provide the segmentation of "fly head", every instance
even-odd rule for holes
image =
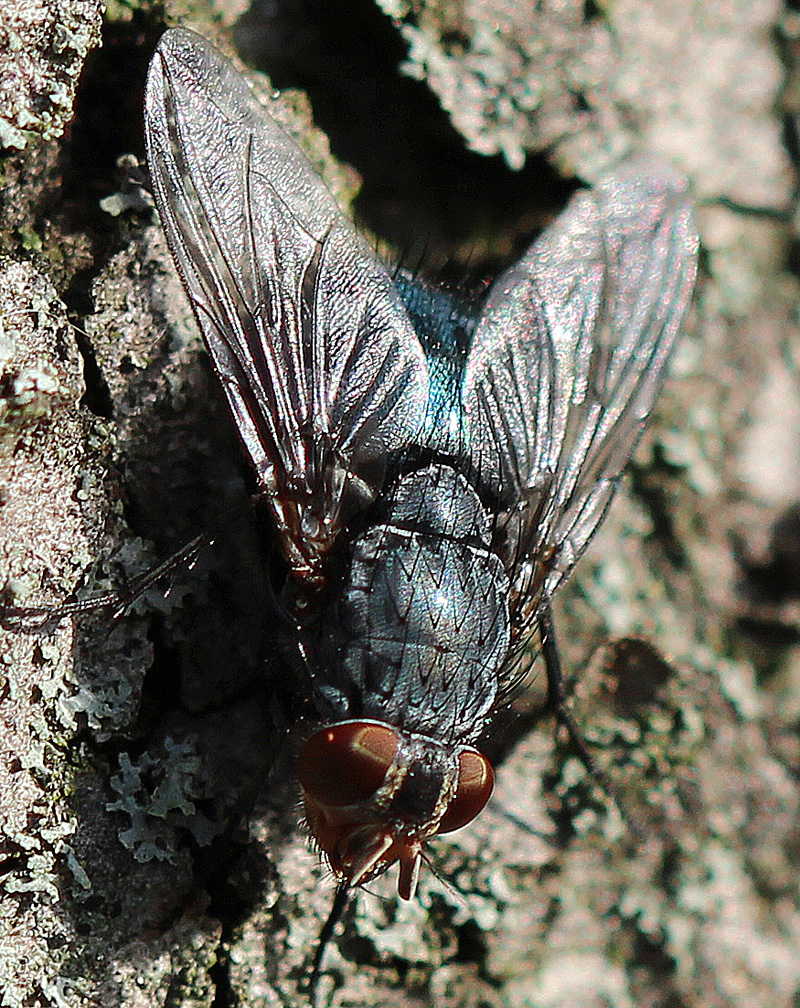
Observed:
[[[435,835],[453,831],[472,821],[485,806],[493,790],[494,773],[487,758],[472,746],[448,746],[423,736],[412,734],[378,721],[352,720],[331,724],[316,731],[303,745],[298,759],[298,771],[308,828],[339,879],[351,886],[360,886],[388,870],[397,861],[400,866],[398,893],[406,901],[412,898],[416,890],[424,844]]]

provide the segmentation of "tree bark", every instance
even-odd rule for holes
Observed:
[[[653,419],[606,522],[557,602],[557,624],[576,715],[619,801],[597,788],[541,710],[543,673],[499,719],[490,746],[498,761],[496,794],[476,823],[436,844],[416,902],[398,903],[390,876],[355,896],[325,955],[320,1004],[453,1006],[791,1008],[799,993],[798,821],[800,396],[793,168],[783,126],[792,113],[797,24],[773,1],[699,8],[685,3],[463,3],[452,21],[436,6],[383,0],[375,31],[407,45],[405,79],[366,34],[373,22],[351,18],[329,48],[331,28],[313,4],[252,9],[233,31],[233,13],[214,29],[199,13],[189,23],[214,40],[275,61],[272,82],[305,81],[317,107],[340,112],[343,149],[381,154],[360,164],[378,239],[401,243],[429,227],[432,261],[496,273],[576,181],[590,182],[628,152],[645,150],[676,165],[692,183],[705,255],[695,306]],[[109,152],[143,154],[137,115],[147,61],[162,27],[153,9],[119,9],[85,72],[68,140],[58,136],[57,117],[15,114],[28,145],[5,154],[0,297],[0,588],[7,606],[54,605],[74,591],[90,596],[130,581],[199,533],[215,540],[119,617],[100,612],[2,636],[2,745],[0,749],[0,1001],[11,1006],[294,1005],[335,886],[303,832],[283,715],[281,677],[268,626],[270,551],[263,522],[248,500],[249,474],[158,225],[130,161],[116,177]],[[355,173],[334,160],[302,93],[286,91],[284,116],[346,209],[357,190]],[[98,8],[64,1],[16,15],[44,45],[41,65],[62,70],[54,25],[83,16],[89,39]],[[418,197],[403,143],[416,131],[458,139],[462,152],[430,160],[435,198]],[[425,103],[406,78],[422,80],[449,116],[432,121],[409,104],[409,134],[364,96]],[[31,110],[38,107],[31,43],[4,53],[0,83],[27,79]],[[499,155],[488,173],[463,150]],[[167,17],[184,21],[185,9],[167,3]],[[270,83],[249,71],[265,96]]]

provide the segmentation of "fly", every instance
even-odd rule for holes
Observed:
[[[491,796],[494,774],[479,744],[537,629],[542,641],[551,699],[574,734],[564,700],[549,604],[600,524],[662,384],[695,281],[697,243],[683,181],[650,162],[619,169],[592,191],[577,193],[564,213],[494,285],[477,315],[463,310],[446,294],[386,268],[347,221],[297,145],[257,101],[244,80],[204,39],[180,27],[163,35],[149,70],[145,114],[147,153],[157,206],[170,247],[289,568],[281,600],[297,626],[291,657],[312,711],[296,763],[308,830],[340,882],[339,897],[399,864],[398,895],[413,898],[426,843],[475,819]]]
[[[163,35],[149,70],[145,116],[147,151],[155,199],[171,250],[290,569],[282,597],[297,624],[295,663],[308,688],[315,722],[299,753],[297,769],[309,831],[342,884],[361,886],[399,861],[399,895],[414,895],[424,846],[431,837],[466,825],[482,810],[492,792],[493,768],[477,746],[536,627],[542,637],[552,697],[562,700],[549,604],[598,527],[659,390],[694,284],[697,244],[682,180],[649,164],[623,168],[590,193],[582,191],[520,261],[495,282],[479,315],[463,312],[446,294],[386,269],[348,223],[296,144],[259,104],[242,77],[210,44],[184,28]]]

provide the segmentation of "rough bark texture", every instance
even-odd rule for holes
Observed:
[[[799,801],[800,632],[800,369],[794,215],[795,60],[800,24],[774,0],[694,5],[687,0],[425,4],[391,0],[354,10],[342,20],[298,2],[224,11],[216,26],[169,3],[166,14],[262,61],[275,86],[301,85],[339,150],[365,177],[359,209],[382,240],[487,274],[521,248],[577,180],[588,181],[628,151],[645,148],[672,161],[693,183],[705,255],[695,308],[654,419],[611,514],[558,603],[559,630],[577,716],[641,841],[536,712],[542,698],[539,680],[497,731],[497,793],[472,826],[438,843],[415,903],[398,903],[386,878],[355,898],[326,956],[319,1001],[332,1005],[535,1006],[539,1008],[792,1008],[800,997]],[[40,605],[122,584],[201,531],[217,540],[118,620],[99,613],[30,633],[6,632],[0,645],[0,1004],[11,1006],[293,1005],[334,884],[303,835],[276,696],[281,678],[271,655],[264,529],[248,504],[248,474],[154,216],[131,167],[113,168],[116,155],[142,153],[138,112],[145,66],[163,24],[162,14],[121,5],[108,15],[103,45],[87,65],[69,137],[58,139],[54,116],[26,116],[26,149],[5,152],[0,220],[0,584],[6,604]],[[83,18],[88,39],[97,8],[90,3],[22,5],[6,1],[0,88],[26,78],[35,46],[12,46],[8,25]],[[336,165],[302,95],[285,92],[286,118],[345,207],[356,189],[354,172]],[[232,823],[244,807],[249,833]]]

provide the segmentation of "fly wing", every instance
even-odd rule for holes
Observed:
[[[697,244],[683,182],[678,178],[646,163],[617,172],[595,190],[576,195],[563,215],[535,243],[520,263],[507,271],[492,288],[478,326],[465,372],[463,398],[470,448],[479,480],[497,496],[503,516],[498,529],[498,546],[512,580],[512,603],[522,624],[570,572],[601,521],[662,384],[668,360],[691,297],[696,270]]]
[[[298,576],[314,578],[349,509],[365,505],[379,489],[385,457],[404,446],[423,424],[427,390],[427,372],[423,352],[388,274],[340,213],[334,200],[295,143],[264,110],[238,72],[205,39],[185,29],[172,29],[163,35],[150,66],[145,105],[146,143],[155,199],[173,255],[260,486],[271,503],[288,560]]]

